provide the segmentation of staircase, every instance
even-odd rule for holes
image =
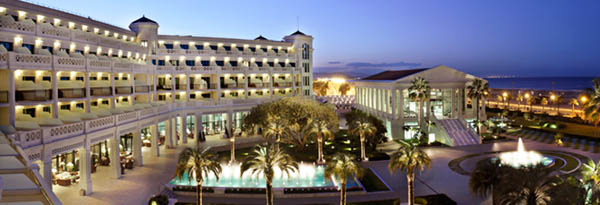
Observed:
[[[21,205],[30,204],[62,204],[51,191],[49,193],[44,190],[50,190],[40,183],[42,179],[39,173],[39,168],[37,165],[27,166],[26,161],[18,151],[16,147],[13,146],[8,138],[4,134],[0,132],[0,204],[4,205],[17,204]]]
[[[480,142],[479,136],[478,136],[471,130],[462,123],[460,119],[444,119],[442,120],[438,120],[441,125],[446,131],[448,135],[453,141],[453,146],[463,146],[468,145],[479,144]]]

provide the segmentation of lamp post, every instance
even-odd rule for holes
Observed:
[[[231,146],[231,158],[229,163],[232,164],[235,162],[235,135],[234,135],[230,138]]]
[[[508,107],[509,103],[507,101],[508,93],[506,92],[504,92],[502,93],[503,101],[505,101],[506,104],[505,105],[508,110],[509,108]]]
[[[556,104],[556,108],[557,114],[558,116],[558,103],[556,101],[556,96],[555,94],[551,94],[550,99],[552,103]]]
[[[530,94],[529,93],[525,93],[524,97],[525,97],[526,102],[529,106],[529,111],[531,111],[531,104],[529,100],[530,96]]]

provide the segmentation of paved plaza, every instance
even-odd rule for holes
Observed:
[[[175,149],[161,149],[161,157],[150,156],[150,149],[143,149],[144,163],[143,167],[136,167],[132,170],[126,170],[125,176],[118,180],[110,178],[108,167],[99,167],[98,171],[92,175],[94,193],[90,196],[79,196],[77,186],[62,187],[54,186],[54,190],[64,204],[146,204],[149,197],[160,192],[164,185],[172,179],[178,152],[186,146],[191,146],[195,144],[191,142]],[[485,202],[469,193],[468,186],[469,176],[463,175],[451,170],[448,165],[451,160],[467,155],[495,151],[508,151],[515,150],[517,145],[516,140],[510,140],[495,143],[457,147],[433,147],[424,149],[432,159],[432,165],[430,169],[417,175],[415,190],[417,196],[444,193],[454,200],[459,204],[481,204]],[[365,167],[371,168],[393,190],[382,192],[370,192],[366,194],[351,193],[348,197],[349,202],[360,202],[378,200],[395,199],[399,198],[406,202],[407,192],[406,179],[403,173],[390,174],[387,167],[388,161],[374,161],[363,163]],[[582,155],[595,160],[600,159],[600,154],[571,147],[558,147],[545,141],[534,140],[535,136],[524,139],[526,150],[553,150]],[[207,194],[204,198],[205,202],[211,204],[264,204],[263,195],[251,195],[232,198],[226,195],[218,196]],[[280,204],[336,204],[340,198],[335,194],[325,195],[300,198],[276,198],[275,203]],[[227,145],[229,141],[216,137],[207,139],[206,146],[214,146]],[[397,149],[397,145],[393,143],[386,143],[377,148],[390,153]],[[474,162],[464,162],[463,167],[472,168]],[[193,196],[179,198],[183,201],[194,201]]]

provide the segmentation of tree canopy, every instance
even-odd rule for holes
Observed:
[[[316,136],[310,134],[311,126],[312,122],[321,121],[326,122],[328,129],[334,132],[338,130],[339,122],[335,108],[330,105],[320,103],[312,99],[299,97],[293,97],[291,98],[285,98],[271,102],[262,104],[252,108],[249,114],[243,118],[242,128],[245,132],[252,133],[259,129],[266,130],[272,120],[278,120],[283,124],[284,132],[282,136],[280,136],[283,143],[295,144],[299,149],[303,149],[309,140]]]
[[[345,118],[349,126],[349,130],[353,130],[356,125],[356,122],[367,122],[372,124],[376,129],[374,134],[366,136],[366,140],[365,144],[367,149],[368,150],[372,151],[376,149],[376,145],[387,141],[386,132],[386,128],[383,121],[374,116],[357,109],[353,109],[349,112],[345,113]]]

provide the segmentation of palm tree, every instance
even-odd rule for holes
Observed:
[[[270,144],[268,145],[259,145],[241,165],[240,172],[242,176],[246,171],[250,171],[252,175],[258,175],[263,174],[266,181],[266,197],[267,205],[273,205],[273,191],[272,193],[273,186],[272,184],[275,173],[275,168],[277,168],[283,173],[287,175],[291,172],[298,170],[298,163],[294,161],[292,157],[281,149],[277,149]]]
[[[200,145],[195,148],[186,148],[179,154],[178,161],[176,168],[175,175],[177,179],[187,178],[191,182],[194,178],[196,182],[196,196],[197,204],[202,205],[202,185],[206,177],[213,173],[217,180],[219,180],[219,176],[222,170],[220,163],[216,160],[216,155],[200,148]]]
[[[311,124],[312,126],[309,132],[310,133],[317,136],[318,152],[318,156],[317,163],[320,164],[325,163],[325,161],[323,157],[323,139],[325,138],[329,139],[333,138],[333,134],[332,133],[329,129],[328,127],[328,123],[326,121],[318,120]]]
[[[360,139],[361,147],[361,159],[362,161],[366,161],[367,159],[366,155],[365,146],[366,137],[372,135],[376,133],[377,129],[372,123],[368,122],[366,122],[356,121],[354,126],[353,127],[350,131],[352,133],[356,135],[359,135]]]
[[[422,171],[431,166],[431,160],[428,155],[416,146],[412,144],[401,141],[395,141],[401,146],[391,157],[388,166],[390,172],[395,173],[398,169],[406,173],[408,184],[408,205],[414,205],[414,185],[415,169]]]
[[[555,144],[558,146],[562,146],[563,144],[562,139],[564,136],[564,134],[562,133],[556,133],[556,135],[554,137]]]
[[[265,138],[266,138],[270,141],[275,142],[276,146],[276,149],[279,149],[279,145],[281,138],[285,133],[286,132],[286,128],[284,124],[284,121],[282,120],[278,117],[273,117],[269,116],[270,120],[269,124],[265,127],[263,134]]]
[[[340,95],[346,95],[348,91],[352,88],[350,84],[346,82],[342,84],[341,84],[338,89],[338,90],[340,93]]]
[[[594,200],[594,202],[598,202],[597,201],[600,196],[598,194],[598,189],[596,189],[600,184],[600,160],[599,163],[593,163],[595,162],[591,160],[587,162],[589,163],[584,163],[584,165],[583,169],[581,173],[582,173],[584,183],[592,181],[588,188],[589,189],[586,197],[586,201],[590,202],[590,200]]]
[[[521,103],[523,102],[524,98],[524,96],[519,92],[516,98],[516,100],[518,104],[518,110],[520,110]]]
[[[572,105],[572,114],[573,116],[577,116],[575,112],[575,106],[579,106],[579,102],[577,98],[573,98],[569,101],[569,105]]]
[[[500,160],[486,160],[479,163],[471,174],[469,181],[469,188],[472,193],[482,198],[487,198],[491,193],[493,204],[497,204],[498,196],[498,187],[502,180],[505,174],[505,166],[500,166]]]
[[[346,205],[346,187],[348,178],[354,177],[358,177],[362,176],[363,172],[363,168],[356,161],[354,156],[349,154],[341,153],[336,153],[327,164],[324,171],[324,176],[328,178],[334,178],[338,180],[338,184],[340,192],[340,205]]]
[[[553,169],[548,169],[545,165],[537,164],[539,165],[528,167],[522,167],[518,169],[509,169],[505,179],[500,183],[503,183],[500,191],[501,196],[500,204],[525,204],[530,205],[549,204],[552,198],[550,194],[560,181],[559,177],[552,174]],[[513,180],[518,179],[520,180]]]
[[[541,103],[542,107],[542,111],[545,112],[546,108],[546,107],[549,103],[548,99],[544,97],[543,99],[542,97]]]
[[[600,78],[597,78],[593,80],[593,88],[587,91],[590,98],[584,105],[584,113],[586,120],[587,120],[596,126],[600,123]]]
[[[483,81],[483,80],[476,78],[478,79],[474,79],[472,83],[467,87],[468,91],[467,96],[473,101],[475,101],[476,117],[477,122],[481,122],[480,121],[480,113],[479,115],[480,107],[480,102],[488,95],[489,91],[489,87],[488,83]],[[480,135],[480,128],[479,123],[477,123],[477,134]]]
[[[430,92],[431,88],[428,81],[421,77],[417,77],[411,81],[411,85],[408,89],[409,94],[408,95],[409,99],[413,101],[417,101],[419,102],[418,107],[417,118],[419,126],[421,125],[421,120],[423,116],[423,105],[426,99],[427,100],[430,96]]]

